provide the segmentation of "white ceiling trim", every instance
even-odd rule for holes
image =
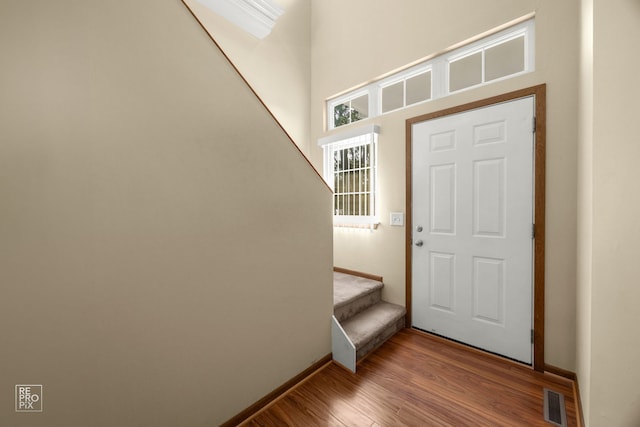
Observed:
[[[284,13],[284,9],[279,6],[272,0],[197,0],[202,4],[223,17],[261,40],[270,33],[274,26],[277,19]]]

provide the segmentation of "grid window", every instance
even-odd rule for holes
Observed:
[[[371,196],[372,158],[372,147],[370,143],[333,150],[334,176],[334,214],[340,216],[370,216],[372,212],[370,200]]]
[[[368,224],[372,225],[376,223],[376,209],[377,131],[377,127],[369,126],[355,132],[355,136],[348,136],[341,139],[334,139],[340,137],[332,137],[331,141],[323,143],[325,155],[324,174],[327,181],[334,191],[333,202],[334,223],[338,225],[351,225]]]

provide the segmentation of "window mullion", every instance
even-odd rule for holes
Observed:
[[[402,108],[405,108],[407,105],[407,80],[406,77],[403,81],[403,103]]]
[[[360,141],[358,149],[359,153],[358,158],[358,162],[356,175],[357,195],[358,193],[357,200],[357,213],[360,217],[363,215],[362,204],[363,191],[362,190],[362,159],[364,154],[365,146],[361,143],[364,141]]]
[[[352,196],[351,191],[352,193],[351,182],[352,178],[351,173],[351,159],[349,159],[349,150],[351,149],[347,149],[347,162],[348,160],[347,167],[347,191],[346,191],[348,195],[347,198],[348,203],[347,207],[345,211],[345,214],[350,215],[352,215]]]
[[[371,172],[370,173],[370,185],[369,208],[369,215],[376,215],[375,206],[377,194],[377,140],[376,136],[372,134],[371,136],[370,155],[371,160],[369,164]]]

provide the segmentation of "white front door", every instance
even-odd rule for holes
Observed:
[[[412,219],[412,318],[413,326],[530,364],[532,360],[532,303],[533,283],[532,272],[534,101],[533,96],[479,109],[412,124]]]

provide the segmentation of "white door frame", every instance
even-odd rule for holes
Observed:
[[[545,264],[544,248],[545,244],[545,173],[546,143],[546,85],[543,84],[517,91],[408,119],[406,125],[406,225],[405,248],[406,306],[407,310],[406,321],[407,326],[412,324],[412,252],[413,248],[412,241],[413,230],[412,211],[412,125],[421,122],[518,99],[533,96],[535,100],[535,138],[534,161],[534,216],[535,230],[533,268],[533,284],[534,288],[533,297],[533,368],[537,371],[544,371],[546,367],[544,360],[544,320],[545,284],[544,280]]]

